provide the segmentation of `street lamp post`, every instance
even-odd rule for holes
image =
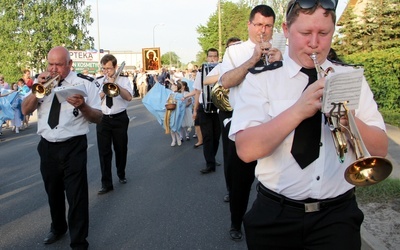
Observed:
[[[155,28],[158,26],[163,26],[164,24],[165,23],[161,23],[154,25],[153,30],[153,47],[155,47]]]

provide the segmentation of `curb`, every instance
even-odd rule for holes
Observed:
[[[381,241],[374,236],[366,230],[364,226],[361,226],[361,250],[388,250]]]
[[[361,242],[362,240],[361,250],[388,250],[388,249],[381,240],[378,239],[373,235],[367,231],[363,225],[361,227]],[[386,123],[387,134],[389,138],[397,144],[400,144],[400,129],[397,127],[387,124]],[[396,160],[393,156],[389,154],[385,157],[393,163],[393,170],[389,178],[399,178],[400,176],[399,171],[400,173],[400,169]]]

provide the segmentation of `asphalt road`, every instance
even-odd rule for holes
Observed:
[[[222,166],[217,168],[217,172],[202,176],[199,170],[205,166],[201,148],[194,149],[195,139],[185,142],[179,147],[170,147],[171,137],[165,133],[154,117],[146,110],[139,99],[134,99],[127,110],[130,117],[127,174],[128,184],[120,185],[113,166],[114,191],[100,196],[96,194],[101,186],[101,179],[96,141],[95,124],[91,125],[88,137],[88,168],[90,228],[88,240],[91,249],[237,249],[246,249],[245,241],[237,242],[230,240],[228,232],[230,224],[229,204],[222,202],[226,191]],[[43,240],[50,228],[50,217],[47,199],[39,169],[39,159],[36,148],[39,138],[36,132],[36,123],[32,122],[30,127],[18,134],[12,133],[10,129],[4,129],[0,144],[0,249],[69,249],[69,235],[51,245],[43,245]],[[220,147],[217,159],[222,163],[222,148]],[[250,205],[255,197],[253,188]]]

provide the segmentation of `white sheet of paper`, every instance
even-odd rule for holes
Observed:
[[[358,108],[361,91],[363,76],[364,68],[356,68],[353,70],[348,72],[334,73],[329,74],[326,78],[325,86],[323,95],[322,112],[325,113],[329,113],[334,106],[332,103],[342,103],[347,102],[346,106],[349,110],[353,110]]]
[[[54,91],[60,103],[65,101],[68,97],[75,94],[79,94],[83,96],[84,97],[88,96],[87,95],[86,89],[83,83],[78,83],[76,84],[75,84],[67,86],[63,86],[55,88]]]

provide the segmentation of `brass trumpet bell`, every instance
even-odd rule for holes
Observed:
[[[37,83],[32,85],[32,93],[38,98],[42,98],[50,94],[54,86],[53,82],[55,81],[59,81],[60,76],[58,75],[56,75],[56,76],[50,79],[48,79],[45,83],[41,84],[42,83]]]
[[[345,104],[343,104],[346,111],[346,115],[349,123],[349,131],[351,135],[351,140],[354,150],[356,157],[356,161],[351,164],[346,170],[344,174],[345,179],[351,184],[358,186],[367,186],[375,184],[382,181],[388,177],[392,171],[392,163],[388,160],[382,157],[378,156],[371,156],[362,140],[361,136],[355,122],[355,119],[352,113],[347,109]]]
[[[392,171],[392,163],[388,160],[382,157],[375,156],[371,157],[372,156],[354,161],[346,170],[345,173],[345,177],[346,181],[356,186],[367,186],[375,184],[380,182],[388,177]]]
[[[120,93],[120,89],[117,84],[108,82],[105,79],[104,81],[105,82],[102,89],[106,96],[111,97],[115,97],[119,95]],[[116,82],[122,71],[125,66],[125,62],[126,61],[122,62],[120,66],[113,76],[115,78],[115,82]]]
[[[105,83],[103,87],[103,91],[105,94],[106,95],[110,97],[115,97],[119,95],[120,94],[120,90],[118,86],[116,84],[112,83]]]

